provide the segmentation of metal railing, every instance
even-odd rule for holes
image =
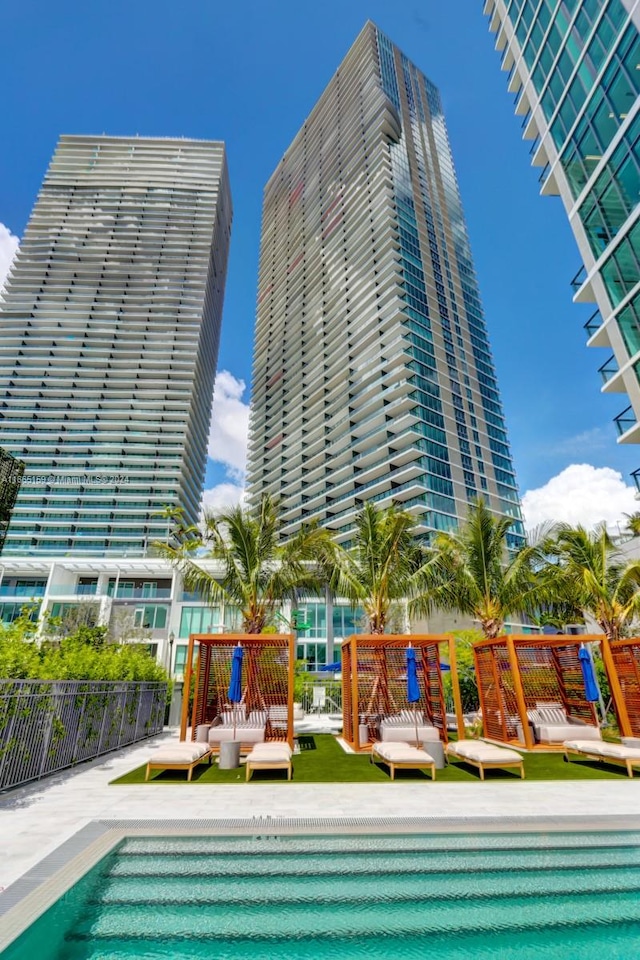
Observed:
[[[31,680],[0,680],[0,790],[34,780],[162,732],[167,694],[167,684],[151,682],[53,681]]]
[[[342,713],[342,685],[340,681],[327,681],[329,682],[308,684],[303,687],[299,699],[300,705],[306,714],[316,714],[320,715],[337,714]]]

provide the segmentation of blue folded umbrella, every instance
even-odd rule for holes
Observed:
[[[409,703],[414,703],[420,701],[420,689],[417,676],[417,666],[414,648],[408,647],[406,651],[407,693],[407,699]]]
[[[319,667],[319,671],[326,672],[337,672],[342,669],[342,665],[340,661],[332,663],[323,665]]]
[[[599,700],[599,690],[591,656],[587,648],[582,644],[578,653],[582,673],[586,700],[590,702],[595,702]]]
[[[243,653],[243,648],[239,642],[234,649],[231,667],[231,676],[227,696],[230,703],[239,703],[242,699],[242,675]]]

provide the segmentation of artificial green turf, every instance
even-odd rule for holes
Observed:
[[[389,772],[385,766],[371,763],[368,755],[346,754],[332,735],[308,735],[298,737],[302,752],[293,756],[293,778],[295,782],[390,782]],[[561,754],[524,754],[525,775],[528,780],[582,780],[627,778],[626,768],[610,765],[588,760],[566,763]],[[231,770],[220,770],[215,762],[211,766],[202,763],[194,769],[191,782],[202,784],[223,784],[245,782],[244,766]],[[437,782],[473,782],[481,779],[476,768],[455,762],[436,772]],[[152,771],[149,783],[169,783],[186,782],[186,771]],[[285,770],[266,770],[253,772],[251,783],[287,781]],[[114,780],[113,785],[145,783],[146,764]],[[413,780],[429,782],[430,773],[417,770],[396,770],[396,781]],[[490,770],[485,773],[485,780],[520,780],[519,772],[515,770]]]

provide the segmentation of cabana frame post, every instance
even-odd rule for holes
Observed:
[[[527,749],[533,749],[533,738],[531,734],[531,729],[527,719],[527,711],[523,687],[513,637],[507,634],[506,640],[513,681],[515,695],[519,713],[522,720],[524,738]]]

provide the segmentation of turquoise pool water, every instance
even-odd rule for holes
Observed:
[[[124,840],[2,955],[3,960],[118,960],[135,957],[141,960],[200,958],[222,960],[496,960],[632,960],[640,955],[640,832],[580,834],[316,836],[233,838],[141,838]]]

